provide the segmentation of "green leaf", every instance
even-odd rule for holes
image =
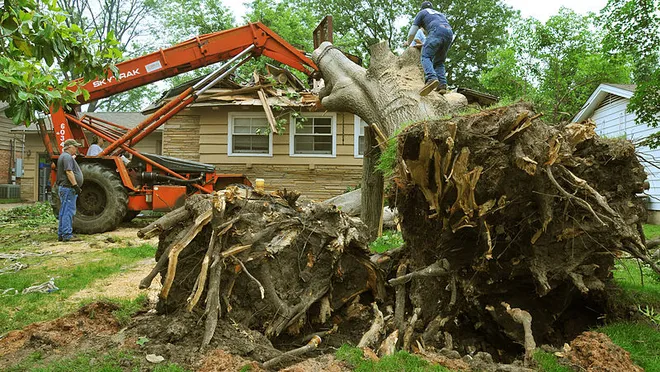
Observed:
[[[4,19],[0,24],[2,31],[3,35],[8,35],[14,32],[18,29],[19,23],[16,18],[15,18],[11,16],[9,17]]]
[[[18,94],[18,98],[23,101],[26,101],[31,98],[32,95],[24,91],[19,91]]]
[[[83,98],[86,101],[88,101],[90,97],[90,95],[89,91],[81,87],[80,89],[79,87],[81,94],[82,92]]]

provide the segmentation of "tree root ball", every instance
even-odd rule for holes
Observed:
[[[333,328],[333,314],[361,295],[382,301],[385,297],[384,280],[375,264],[370,262],[367,245],[366,229],[359,219],[348,216],[332,205],[319,203],[300,206],[296,204],[298,194],[283,192],[276,195],[267,195],[247,190],[230,187],[210,195],[197,195],[189,199],[184,207],[188,212],[172,212],[141,231],[141,235],[155,234],[161,225],[169,228],[160,233],[159,248],[155,259],[159,262],[152,273],[160,272],[163,284],[158,310],[163,313],[204,311],[206,333],[201,346],[208,345],[214,333],[219,318],[226,315],[236,322],[262,333],[272,340],[282,335],[299,337],[311,333]],[[143,279],[142,286],[148,286],[153,277]],[[168,216],[179,219],[175,223],[167,220]]]
[[[398,137],[398,161],[390,198],[399,210],[403,235],[407,246],[408,272],[415,272],[442,263],[433,275],[420,276],[409,283],[407,310],[419,309],[424,331],[418,331],[429,345],[448,346],[443,333],[448,333],[453,344],[460,352],[483,350],[496,355],[519,354],[528,342],[562,344],[597,322],[604,309],[606,291],[617,256],[624,252],[650,263],[639,231],[645,215],[644,203],[636,196],[642,192],[646,175],[636,156],[634,146],[627,140],[599,138],[595,133],[593,123],[554,125],[543,124],[527,103],[447,119],[418,122],[406,128]],[[531,314],[531,331],[523,326],[526,321],[519,311]]]

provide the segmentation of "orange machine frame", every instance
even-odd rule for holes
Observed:
[[[80,104],[100,99],[221,61],[229,61],[194,86],[187,89],[130,130],[120,125],[87,116],[80,118],[61,109],[51,109],[51,116],[58,152],[62,152],[63,141],[73,138],[83,142],[82,152],[87,150],[88,144],[83,128],[106,141],[108,145],[97,158],[89,158],[82,161],[104,161],[114,163],[124,185],[130,192],[128,210],[140,210],[151,209],[149,200],[154,191],[149,187],[136,188],[130,180],[126,166],[118,156],[121,151],[129,153],[145,162],[148,170],[156,169],[170,176],[187,181],[191,175],[179,174],[149,159],[132,147],[194,101],[197,97],[250,58],[264,55],[312,76],[318,77],[318,69],[314,62],[259,21],[241,27],[200,36],[165,49],[117,64],[118,74],[114,75],[109,70],[107,77],[94,80],[82,85],[89,93],[89,97],[77,96]],[[208,174],[202,184],[193,184],[198,192],[208,193],[213,191],[215,183],[222,179],[238,181],[243,175],[231,174]],[[43,140],[50,157],[55,161],[58,156],[43,123],[39,124]],[[54,167],[50,180],[55,181]]]

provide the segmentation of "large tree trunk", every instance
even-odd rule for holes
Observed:
[[[457,348],[461,351],[486,350],[496,355],[509,355],[534,346],[534,341],[561,343],[596,323],[604,311],[606,290],[617,253],[626,252],[660,270],[647,255],[639,229],[644,213],[644,206],[636,195],[642,191],[646,176],[629,141],[597,138],[592,124],[550,125],[543,123],[528,104],[519,104],[466,116],[443,117],[461,102],[453,95],[420,97],[417,93],[422,84],[417,49],[409,48],[397,59],[382,42],[371,49],[372,65],[367,71],[353,64],[331,45],[325,43],[312,54],[323,74],[326,86],[320,95],[326,109],[350,111],[371,122],[382,124],[390,133],[404,125],[409,125],[397,138],[397,164],[391,201],[399,210],[406,250],[401,260],[408,260],[407,275],[389,281],[398,290],[396,309],[404,309],[417,324],[396,326],[428,344]]]
[[[381,228],[381,223],[383,214],[384,182],[382,173],[376,169],[376,165],[380,157],[381,153],[375,133],[371,128],[365,128],[365,152],[363,160],[363,169],[361,185],[362,190],[361,197],[361,209],[360,218],[364,222],[368,229],[369,235],[372,240],[376,238]]]
[[[376,44],[370,48],[371,64],[368,70],[356,65],[330,43],[324,41],[318,49],[314,51],[312,57],[322,71],[325,86],[320,93],[322,105],[329,110],[338,111],[346,111],[354,113],[370,124],[378,124],[388,136],[403,123],[413,122],[435,117],[441,117],[467,105],[466,97],[452,92],[443,96],[435,92],[425,97],[420,97],[418,93],[423,86],[424,79],[420,63],[420,51],[415,48],[409,48],[400,56],[393,55],[386,42]]]
[[[354,112],[369,124],[375,124],[389,137],[401,123],[422,120],[426,118],[443,116],[467,105],[467,100],[463,95],[453,93],[442,96],[435,92],[426,97],[420,97],[418,92],[423,86],[423,72],[419,63],[420,53],[418,49],[408,48],[400,58],[391,53],[386,41],[371,47],[371,66],[367,70],[353,63],[340,51],[326,41],[313,53],[313,57],[323,72],[325,85],[320,94],[323,106],[330,110]],[[373,147],[377,141],[374,135],[371,143],[367,141],[367,133],[365,130],[365,147],[370,154],[364,157],[362,184],[362,219],[369,228],[373,237],[382,216],[382,195],[383,189],[382,176],[373,172],[381,150]]]

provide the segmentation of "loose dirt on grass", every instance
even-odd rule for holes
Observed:
[[[12,209],[18,207],[24,206],[28,206],[32,204],[33,203],[13,203],[1,204],[0,202],[0,210],[7,210]]]
[[[582,370],[589,372],[616,372],[620,371],[643,372],[643,369],[633,363],[630,357],[630,353],[613,343],[611,339],[605,334],[596,332],[584,332],[576,338],[570,343],[571,350],[568,356],[571,362]]]
[[[98,302],[84,306],[76,312],[52,321],[34,323],[21,330],[9,332],[4,338],[0,339],[0,368],[10,367],[18,361],[35,352],[47,354],[56,349],[55,354],[66,355],[67,351],[74,352],[82,348],[81,344],[91,342],[96,337],[109,336],[119,331],[120,323],[112,313],[119,308],[115,305],[102,302]]]
[[[347,364],[336,359],[334,355],[326,354],[318,357],[305,360],[282,370],[282,372],[300,372],[315,371],[338,372],[347,372],[351,371]]]
[[[116,230],[102,234],[92,235],[81,235],[81,241],[69,242],[60,242],[56,241],[42,242],[38,247],[39,250],[50,251],[56,254],[87,253],[91,251],[145,244],[158,245],[158,239],[154,238],[146,240],[138,239],[137,234],[138,228],[132,227],[121,227]]]
[[[259,372],[264,371],[256,362],[247,360],[239,356],[232,355],[220,349],[216,349],[209,352],[202,361],[202,365],[198,370],[198,372],[207,372],[238,371],[249,368],[249,371],[254,372]]]

